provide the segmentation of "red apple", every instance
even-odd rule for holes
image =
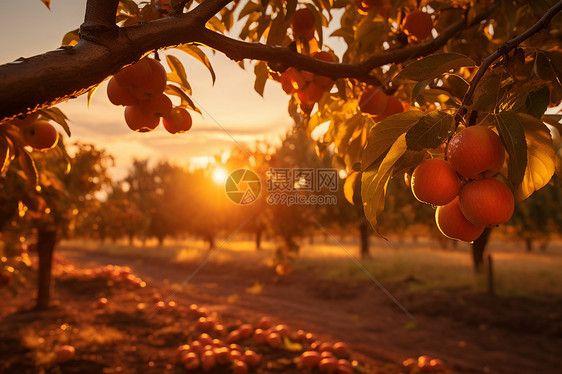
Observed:
[[[422,202],[438,206],[447,204],[457,196],[460,190],[461,182],[456,173],[449,162],[441,159],[425,159],[416,167],[412,175],[411,182],[411,188],[416,199]]]
[[[473,224],[483,226],[502,224],[510,219],[514,211],[514,198],[512,193],[507,185],[495,178],[486,178],[472,181],[463,186],[459,194],[459,200],[460,208],[464,216]]]
[[[435,215],[435,220],[440,231],[448,238],[471,242],[477,239],[481,235],[484,230],[485,226],[477,226],[468,221],[461,211],[459,204],[459,197],[455,197],[451,202],[443,206],[439,206],[436,210]]]
[[[471,126],[464,129],[452,137],[447,147],[447,158],[456,171],[466,178],[473,179],[495,175],[502,168],[505,158],[505,150],[498,135],[490,129],[484,126]]]

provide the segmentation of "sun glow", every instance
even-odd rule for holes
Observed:
[[[218,168],[216,169],[215,169],[212,175],[212,180],[218,185],[223,185],[226,181],[228,177],[228,174],[226,170],[222,168]]]

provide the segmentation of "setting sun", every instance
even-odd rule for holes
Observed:
[[[217,168],[213,173],[212,176],[212,180],[218,185],[224,185],[228,177],[228,173],[225,169],[221,168]]]

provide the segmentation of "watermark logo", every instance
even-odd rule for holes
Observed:
[[[254,202],[259,196],[261,192],[261,181],[256,173],[249,169],[237,169],[230,174],[227,179],[225,185],[226,194],[231,201],[239,205],[248,205]]]

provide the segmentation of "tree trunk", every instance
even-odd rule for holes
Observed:
[[[360,255],[362,259],[368,258],[370,257],[369,250],[369,223],[364,220],[360,223],[359,227],[360,231],[360,238],[361,250]]]
[[[164,236],[160,236],[158,237],[157,238],[158,242],[158,246],[161,247],[165,244],[164,243],[165,237]]]
[[[486,228],[483,232],[480,237],[475,240],[472,244],[472,250],[473,260],[474,272],[480,272],[483,264],[484,253],[488,240],[491,228]]]
[[[43,310],[49,307],[52,284],[51,269],[52,271],[52,261],[53,253],[56,242],[56,230],[45,228],[39,228],[37,235],[37,248],[39,260],[39,264],[37,282],[37,296],[36,309]]]
[[[261,248],[262,232],[264,232],[260,229],[257,229],[255,233],[255,246],[256,250],[260,250]]]
[[[528,252],[532,252],[533,246],[532,247],[533,242],[531,238],[527,238],[525,239],[526,247],[526,251]]]
[[[211,236],[207,236],[207,239],[206,237],[208,244],[208,249],[211,250],[215,248],[215,241],[214,236],[210,235]]]
[[[129,234],[129,246],[133,246],[134,242],[134,236],[133,234]]]

